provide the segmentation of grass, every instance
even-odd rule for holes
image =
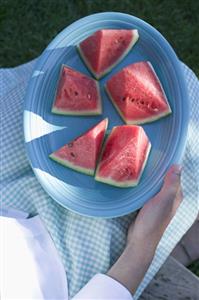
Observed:
[[[107,11],[118,11],[131,14],[141,18],[151,24],[161,32],[174,48],[179,58],[192,68],[199,77],[199,50],[198,46],[199,36],[199,1],[191,0],[174,0],[176,1],[168,0],[133,0],[72,0],[17,0],[0,0],[0,28],[1,34],[0,61],[0,65],[4,67],[9,67],[18,65],[26,62],[40,55],[48,44],[61,30],[74,21],[82,17],[93,13]],[[199,276],[199,260],[190,267],[193,272]]]
[[[0,0],[0,24],[1,36],[0,59],[0,65],[4,67],[13,66],[24,63],[38,56],[56,34],[72,22],[82,17],[93,13],[105,11],[118,11],[128,13],[140,17],[154,26],[163,34],[173,47],[180,59],[187,64],[199,75],[199,51],[198,47],[199,33],[199,1],[191,0],[174,0],[176,1],[168,0],[164,1],[156,0],[121,0],[61,0]]]

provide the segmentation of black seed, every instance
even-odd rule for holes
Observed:
[[[125,101],[126,99],[126,97],[124,97],[123,96],[122,101]]]
[[[69,154],[73,157],[75,157],[75,154],[72,152]]]
[[[133,98],[132,97],[131,102],[134,102],[135,99]]]
[[[75,93],[76,97],[78,94],[78,92],[76,90]]]
[[[141,101],[142,106],[144,103],[144,101]]]
[[[156,105],[152,102],[151,105],[152,110],[153,109],[157,109]]]

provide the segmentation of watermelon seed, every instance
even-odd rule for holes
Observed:
[[[152,110],[157,111],[158,111],[158,109],[156,105],[152,102],[151,107]]]
[[[69,154],[73,157],[75,157],[75,154],[72,152]]]
[[[64,88],[64,93],[67,94],[67,90],[65,89]]]
[[[90,101],[91,99],[91,94],[88,93],[87,96]]]
[[[128,101],[134,102],[136,100],[134,98],[130,98],[128,95],[125,99]]]
[[[126,169],[125,167],[125,174],[126,172],[125,176],[126,175],[129,177],[133,175],[132,171],[127,167]]]
[[[75,93],[76,97],[78,94],[78,92],[76,90]]]
[[[119,42],[118,39],[115,39],[115,44],[117,44]]]
[[[122,101],[125,101],[126,99],[126,97],[124,97],[123,96]]]

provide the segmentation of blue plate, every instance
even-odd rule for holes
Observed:
[[[160,189],[165,172],[172,163],[180,162],[185,146],[189,115],[187,90],[181,64],[170,45],[158,31],[145,22],[133,16],[121,13],[110,12],[91,15],[77,21],[58,34],[41,55],[36,65],[26,93],[24,112],[24,128],[27,153],[32,167],[39,181],[48,194],[56,201],[65,207],[80,214],[97,217],[114,217],[127,214],[138,209]],[[82,133],[105,117],[109,117],[109,128],[123,123],[103,90],[104,83],[115,73],[128,64],[142,60],[149,60],[157,73],[169,100],[173,113],[169,116],[155,122],[143,126],[152,143],[152,150],[140,184],[134,188],[121,189],[97,182],[91,177],[66,168],[51,160],[48,155],[69,141]],[[137,28],[140,36],[139,40],[127,57],[106,76],[100,81],[103,104],[103,115],[96,117],[72,117],[55,115],[51,113],[51,109],[59,74],[61,64],[66,64],[84,73],[90,74],[77,53],[76,45],[95,31],[104,28]]]

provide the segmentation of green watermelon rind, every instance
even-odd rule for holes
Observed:
[[[106,93],[107,93],[109,98],[124,122],[128,125],[132,125],[150,123],[159,120],[159,119],[167,116],[172,113],[168,100],[161,83],[153,67],[150,62],[147,62],[150,66],[160,85],[162,91],[165,98],[165,100],[168,106],[168,110],[164,111],[164,112],[157,115],[156,116],[143,119],[130,120],[126,119],[122,112],[116,104],[111,95],[106,84],[104,85]]]
[[[138,40],[139,38],[139,34],[137,29],[132,29],[133,35],[133,37],[131,42],[128,47],[121,56],[117,59],[115,63],[113,64],[108,68],[104,71],[102,73],[98,74],[95,72],[87,59],[84,55],[83,51],[81,49],[80,44],[76,46],[78,51],[80,55],[80,56],[84,62],[88,69],[94,77],[98,80],[100,79],[109,73],[116,65],[120,63],[123,59],[130,51]]]
[[[81,110],[83,111],[66,111],[58,109],[54,106],[51,111],[52,113],[61,115],[76,116],[90,116],[101,115],[102,113],[102,111],[101,110],[91,111]]]
[[[53,103],[51,111],[52,113],[60,115],[79,116],[88,116],[101,115],[102,113],[102,102],[100,90],[99,83],[94,79],[84,74],[86,76],[91,79],[95,81],[96,86],[98,94],[99,100],[99,105],[96,109],[92,110],[88,110],[76,111],[60,109],[55,106],[56,97],[57,93],[58,84],[57,82],[57,87],[55,91],[55,94]],[[59,75],[58,83],[59,82],[62,72],[63,67],[65,67],[69,68],[73,70],[72,68],[67,65],[63,64],[62,64]],[[77,72],[79,72],[78,70]]]
[[[74,164],[69,162],[69,161],[58,158],[56,155],[52,154],[50,154],[49,157],[53,160],[59,163],[64,166],[79,172],[87,175],[94,176],[95,170],[96,169],[89,169],[78,166],[77,166]]]
[[[114,186],[121,188],[128,188],[137,186],[139,183],[143,173],[148,160],[151,149],[151,144],[149,140],[148,143],[148,148],[146,154],[144,163],[143,163],[141,171],[139,176],[137,180],[126,181],[122,182],[120,180],[120,182],[110,179],[106,179],[108,178],[98,176],[97,173],[99,169],[100,165],[100,163],[98,165],[95,174],[95,180],[99,182],[100,182]],[[101,155],[102,156],[104,150],[106,145],[106,143],[105,143],[102,150]],[[100,162],[100,160],[98,161]]]

